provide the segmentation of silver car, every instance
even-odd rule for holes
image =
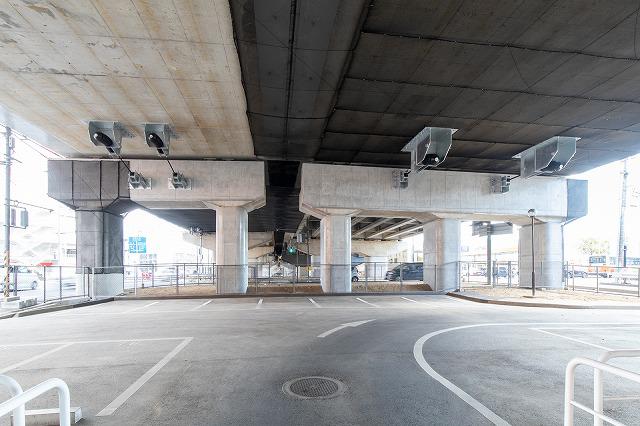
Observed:
[[[14,290],[17,281],[17,290],[33,290],[37,288],[40,282],[40,278],[38,274],[32,271],[28,268],[24,266],[9,266],[9,280],[10,284],[9,286],[10,290]],[[4,281],[6,271],[5,268],[0,268],[0,290],[4,291],[5,284]]]

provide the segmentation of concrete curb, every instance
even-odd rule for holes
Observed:
[[[446,295],[457,298],[480,303],[511,306],[549,308],[572,309],[604,309],[627,310],[640,310],[640,305],[636,306],[624,305],[575,305],[571,304],[549,303],[526,302],[499,300],[460,294],[461,293],[450,292]]]
[[[446,293],[440,292],[434,292],[423,291],[419,292],[399,292],[377,293],[332,293],[328,294],[324,293],[302,293],[288,294],[284,293],[274,294],[239,294],[217,295],[211,295],[207,296],[201,295],[189,295],[143,296],[114,296],[113,300],[154,300],[177,299],[214,299],[237,298],[261,298],[298,297],[343,296],[395,296],[418,295],[443,295]]]
[[[31,307],[29,310],[12,312],[6,314],[0,315],[0,319],[16,318],[40,314],[72,309],[80,307],[88,306],[110,302],[115,300],[112,296],[111,298],[82,302],[75,304],[56,305],[38,308]]]

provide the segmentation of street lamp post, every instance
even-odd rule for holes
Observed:
[[[535,232],[534,228],[535,216],[536,212],[535,209],[528,209],[528,215],[531,219],[531,244],[532,268],[531,275],[532,293],[532,297],[536,296],[535,295],[535,238]]]

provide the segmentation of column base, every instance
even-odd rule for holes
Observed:
[[[244,294],[247,292],[248,282],[248,265],[220,265],[216,267],[217,277],[216,281],[217,285],[217,294]]]

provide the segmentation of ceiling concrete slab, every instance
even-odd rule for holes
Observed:
[[[5,108],[63,142],[65,146],[47,146],[65,157],[106,157],[106,151],[93,146],[88,137],[86,124],[91,120],[122,121],[136,136],[123,142],[122,156],[151,157],[155,155],[144,142],[140,124],[147,122],[164,122],[173,126],[178,136],[171,143],[171,155],[178,157],[253,157],[253,152],[238,59],[234,43],[228,2],[218,0],[182,1],[104,0],[80,1],[11,1],[2,2],[1,9],[5,22],[0,28],[0,62],[4,71],[0,76],[3,87],[31,86],[33,90],[5,93],[0,100]],[[22,98],[29,94],[28,109]]]

